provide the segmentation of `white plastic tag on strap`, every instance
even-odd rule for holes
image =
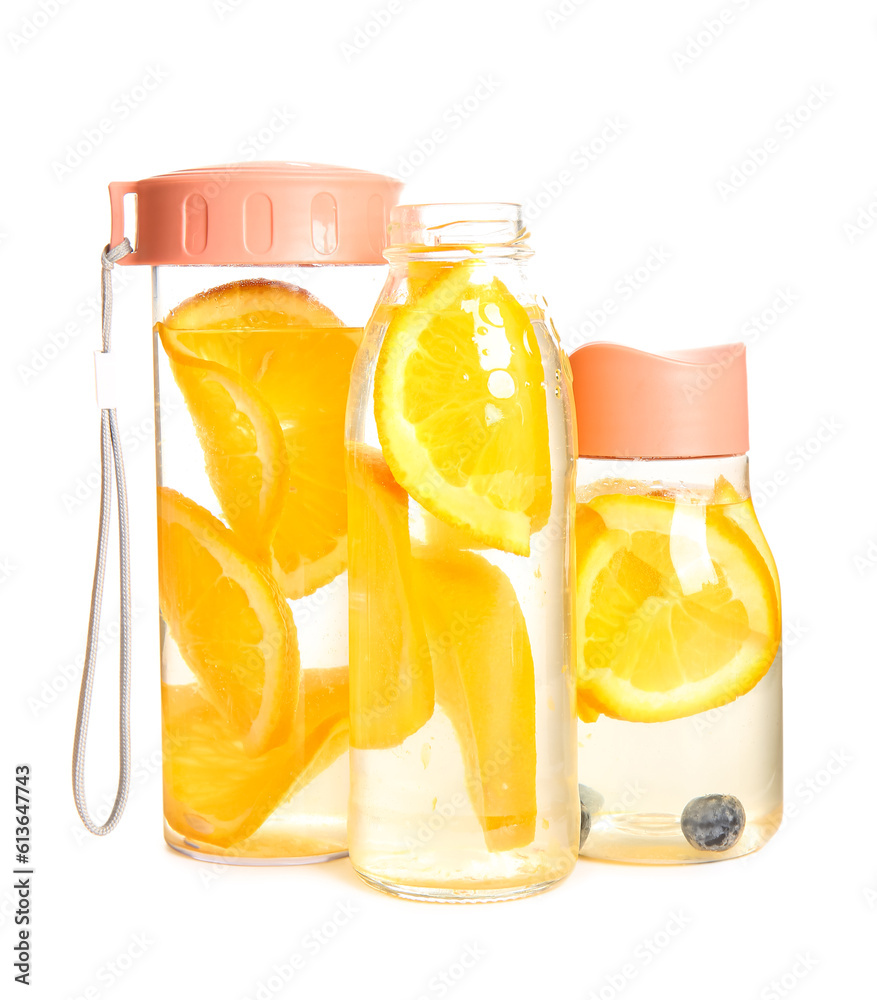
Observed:
[[[114,355],[110,352],[94,351],[95,383],[97,404],[99,409],[114,409],[117,405],[117,389],[116,372]]]

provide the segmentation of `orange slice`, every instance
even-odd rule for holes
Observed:
[[[475,553],[465,552],[433,558],[426,554],[416,560],[418,584],[433,660],[437,700],[455,727],[463,755],[470,799],[481,824],[488,849],[493,852],[525,847],[535,839],[536,795],[535,684],[533,661],[524,617],[509,579],[500,569]]]
[[[579,502],[576,506],[575,529],[575,542],[577,554],[586,552],[594,537],[601,532],[606,530],[603,520],[589,504]],[[577,689],[577,713],[582,722],[587,723],[595,722],[602,713],[588,698],[587,691],[580,685]],[[582,643],[584,637],[580,635],[577,642]]]
[[[466,529],[475,539],[494,547],[526,556],[529,552],[530,535],[546,523],[552,505],[545,378],[539,345],[530,317],[497,277],[489,281],[481,265],[464,262],[442,269],[403,305],[394,310],[382,344],[376,368],[374,394],[375,420],[384,455],[397,482],[430,513],[448,524]]]
[[[774,659],[779,643],[779,601],[769,568],[746,532],[715,505],[677,503],[658,497],[614,494],[597,496],[588,504],[604,523],[604,531],[592,520],[589,542],[578,547],[577,623],[578,683],[583,699],[593,708],[617,719],[646,722],[673,720],[728,703],[746,693],[764,676]]]
[[[250,837],[280,805],[313,780],[346,749],[348,703],[347,668],[303,671],[294,729],[284,743],[256,757],[250,756],[211,703],[202,697],[197,685],[162,686],[165,815],[173,830],[195,840],[228,848]]]
[[[206,471],[223,514],[247,553],[262,561],[269,559],[270,545],[281,517],[289,487],[287,448],[277,416],[253,384],[229,369],[214,363],[185,358],[177,361],[171,358],[172,371],[185,399],[205,457]],[[167,332],[160,328],[163,341]]]
[[[742,528],[758,550],[764,560],[771,574],[779,603],[781,592],[778,572],[774,558],[757,517],[752,499],[748,496],[744,501],[741,495],[724,476],[718,476],[715,485],[715,502],[723,514],[731,519]]]
[[[266,363],[257,383],[278,416],[284,437],[290,468],[290,486],[274,539],[272,570],[289,598],[308,595],[333,579],[347,566],[347,507],[344,435],[346,407],[351,369],[362,331],[343,328],[290,330],[281,350],[277,350]]]
[[[377,452],[362,448],[349,456],[350,567],[348,580],[350,608],[351,746],[362,749],[396,747],[423,726],[434,713],[434,692],[432,666],[419,604],[414,589],[412,556],[408,522],[408,497],[395,481]]]
[[[203,693],[250,755],[257,755],[284,741],[289,733],[299,685],[299,661],[296,632],[288,605],[271,577],[240,548],[233,533],[202,507],[171,489],[158,489],[159,592],[162,617],[186,664],[202,685]]]
[[[182,302],[169,313],[164,322],[171,332],[176,350],[192,357],[210,359],[231,368],[252,379],[257,370],[246,365],[258,365],[267,350],[272,348],[271,331],[298,326],[319,326],[330,327],[343,325],[336,315],[306,290],[289,283],[258,278],[233,282],[212,288]],[[248,335],[261,333],[266,336],[262,344],[252,341]]]
[[[347,666],[331,668],[313,668],[302,672],[302,688],[294,717],[291,751],[291,768],[294,778],[287,795],[291,796],[308,785],[349,747],[349,672]]]
[[[178,371],[186,359],[214,362],[242,380],[272,413],[282,439],[282,455],[268,472],[283,488],[279,515],[274,523],[230,524],[240,533],[249,552],[266,552],[274,574],[287,597],[294,600],[313,592],[339,575],[346,566],[346,498],[344,456],[344,424],[351,367],[361,336],[361,329],[344,327],[330,310],[300,288],[279,282],[256,280],[226,284],[181,303],[159,327],[162,343]],[[214,416],[213,443],[217,450],[232,449],[237,428],[221,415]],[[235,492],[222,470],[211,472],[211,482],[219,499]],[[182,385],[194,418],[199,400]],[[250,492],[267,485],[265,473],[261,482],[254,480]]]
[[[434,258],[430,255],[425,255],[418,259],[412,259],[408,262],[406,279],[409,299],[420,294],[424,287],[436,280],[455,266],[453,262]]]
[[[577,503],[575,513],[575,540],[577,552],[586,552],[595,536],[606,530],[605,522],[591,504],[585,503]]]
[[[595,723],[602,713],[601,710],[589,701],[586,690],[580,687],[577,690],[577,714],[580,720],[585,723]]]

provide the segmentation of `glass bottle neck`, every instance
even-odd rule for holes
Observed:
[[[655,494],[696,502],[732,502],[735,494],[739,500],[750,499],[748,455],[744,455],[675,459],[626,459],[582,457],[578,458],[576,495],[579,502],[585,502],[594,496],[610,493]]]
[[[390,244],[384,254],[391,265],[415,260],[458,261],[482,258],[492,260],[512,259],[517,261],[531,256],[532,252],[526,242],[528,234],[523,222],[521,205],[501,203],[449,203],[398,206],[391,210],[389,229]]]

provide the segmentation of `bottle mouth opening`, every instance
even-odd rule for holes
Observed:
[[[523,245],[529,235],[523,222],[521,205],[512,203],[435,203],[394,206],[391,210],[388,229],[390,249],[401,248],[417,251],[438,251],[471,248],[509,248]]]

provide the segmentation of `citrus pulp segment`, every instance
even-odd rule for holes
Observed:
[[[293,779],[287,792],[288,798],[306,786],[349,748],[349,686],[347,666],[329,668],[313,668],[303,671],[299,699],[294,717],[291,744],[291,771]]]
[[[725,704],[748,692],[770,668],[779,644],[779,617],[777,596],[768,566],[745,531],[713,505],[676,503],[659,497],[614,494],[594,497],[589,504],[606,527],[602,530],[592,521],[589,539],[578,551],[577,612],[578,685],[588,705],[611,717],[640,722],[669,721]]]
[[[530,535],[546,523],[552,505],[545,378],[536,333],[527,312],[498,278],[478,280],[485,270],[475,263],[461,263],[443,269],[405,304],[393,310],[376,365],[374,396],[375,418],[384,456],[399,484],[430,513],[448,524],[463,528],[481,543],[522,555],[529,555]]]
[[[228,849],[251,836],[280,805],[317,776],[347,748],[347,667],[303,671],[295,723],[284,743],[255,757],[248,754],[216,709],[203,696],[197,685],[162,685],[164,782],[165,814],[171,827],[188,838]]]
[[[774,558],[757,517],[751,496],[744,498],[723,475],[716,479],[714,499],[722,513],[740,526],[756,547],[764,560],[771,574],[779,604],[781,592],[778,572]]]
[[[433,671],[420,606],[415,590],[408,518],[408,497],[395,481],[377,452],[361,448],[349,456],[348,498],[351,545],[349,578],[351,686],[351,746],[362,749],[396,747],[430,720],[434,709]]]
[[[169,332],[169,342],[173,353],[214,360],[249,377],[253,376],[255,370],[246,366],[260,364],[259,348],[270,346],[270,331],[297,326],[344,326],[337,316],[310,293],[293,284],[259,278],[232,282],[212,288],[183,301],[170,312],[163,322]],[[236,337],[246,332],[257,333],[269,333],[263,342]]]
[[[205,509],[175,491],[161,487],[158,496],[159,584],[160,607],[163,619],[183,659],[203,687],[203,693],[232,731],[238,735],[246,752],[254,756],[283,742],[291,731],[293,708],[298,697],[299,661],[296,631],[287,602],[265,570],[242,551],[233,533]]]
[[[499,568],[477,554],[464,552],[431,559],[426,548],[416,560],[418,584],[432,653],[437,702],[450,718],[460,743],[469,794],[490,852],[525,847],[534,840],[537,807],[536,793],[535,680],[533,662],[525,620],[510,580]]]
[[[186,361],[216,363],[241,382],[272,411],[282,439],[282,455],[277,465],[286,467],[280,513],[270,529],[252,538],[249,525],[241,526],[249,551],[266,553],[265,558],[287,597],[294,600],[312,593],[342,573],[347,560],[344,454],[344,424],[350,372],[362,330],[343,326],[335,314],[304,290],[281,282],[255,280],[227,284],[189,299],[174,309],[159,327],[160,336],[193,417],[199,402],[177,376]],[[218,446],[230,445],[237,430],[220,412],[214,412],[212,435]],[[210,480],[219,498],[234,491],[215,471]]]
[[[289,487],[289,470],[286,444],[277,416],[253,384],[230,369],[214,363],[187,358],[171,359],[171,368],[185,400],[204,455],[207,474],[223,514],[245,550],[255,558],[265,562],[269,557],[270,546],[282,514]]]

